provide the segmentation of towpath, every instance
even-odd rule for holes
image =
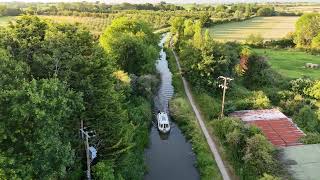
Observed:
[[[220,155],[218,151],[215,143],[212,139],[206,127],[202,117],[199,111],[196,106],[191,93],[188,83],[184,77],[183,77],[179,60],[179,58],[175,51],[172,49],[173,54],[174,54],[179,71],[180,72],[186,94],[189,100],[193,110],[195,114],[201,129],[206,139],[212,153],[214,157],[221,174],[224,180],[229,180],[231,179],[229,175],[228,171],[224,164]]]

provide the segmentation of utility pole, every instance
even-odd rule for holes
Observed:
[[[85,147],[86,151],[87,165],[87,179],[90,180],[91,180],[91,161],[89,149],[89,138],[94,137],[96,136],[94,135],[90,136],[88,133],[88,132],[84,126],[83,128],[83,120],[81,120],[81,128],[80,130],[82,139],[85,135]]]
[[[218,79],[222,79],[223,80],[223,84],[219,84],[219,87],[223,88],[223,95],[222,99],[221,112],[221,119],[224,115],[224,109],[225,97],[226,89],[229,87],[227,86],[229,82],[233,80],[232,78],[221,76],[219,76]]]

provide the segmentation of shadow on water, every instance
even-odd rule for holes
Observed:
[[[145,176],[145,180],[193,180],[200,179],[199,174],[197,170],[194,165],[196,161],[191,145],[186,139],[179,128],[177,127],[175,123],[171,122],[171,130],[169,134],[162,134],[157,130],[156,126],[152,126],[150,133],[150,144],[148,148],[145,152],[145,157],[148,170],[147,174]],[[169,113],[169,101],[173,95],[174,91],[172,84],[172,75],[168,67],[168,63],[166,59],[166,54],[163,49],[163,46],[166,40],[167,35],[163,35],[163,36],[159,45],[161,48],[160,54],[160,58],[161,59],[157,60],[156,66],[157,70],[160,74],[161,82],[158,93],[154,98],[154,104],[155,108],[154,112],[163,111]],[[156,125],[156,120],[152,123]]]

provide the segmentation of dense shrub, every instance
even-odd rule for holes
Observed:
[[[268,142],[259,129],[254,126],[245,125],[242,121],[234,119],[228,118],[224,118],[224,119],[212,121],[211,124],[214,130],[215,135],[217,136],[225,148],[228,158],[231,162],[235,168],[236,172],[241,178],[246,179],[256,179],[262,176],[266,172],[270,174],[276,174],[278,164],[274,157],[274,149],[270,142]]]
[[[248,64],[248,68],[244,76],[244,84],[245,84],[247,88],[253,89],[259,87],[263,87],[268,86],[272,84],[274,85],[275,79],[275,73],[271,70],[270,66],[267,62],[265,58],[260,57],[256,55],[252,55],[249,59]]]
[[[257,12],[257,16],[271,16],[275,15],[275,13],[274,8],[268,7],[261,7]]]
[[[261,34],[250,34],[245,40],[245,44],[255,47],[261,47],[263,44],[264,39],[263,38]]]
[[[294,95],[292,94],[291,98],[287,98],[280,100],[279,106],[280,106],[282,110],[286,115],[291,116],[295,114],[297,112],[303,107],[306,105],[306,102],[304,98],[300,95]]]
[[[300,140],[300,142],[302,142],[304,144],[319,144],[320,142],[320,134],[318,133],[313,133],[307,132],[305,137],[304,135]]]
[[[301,128],[302,128],[308,132],[320,132],[320,126],[318,118],[316,113],[312,110],[310,106],[305,106],[299,110],[299,112],[294,115],[293,119],[296,124]]]
[[[312,84],[313,83],[312,80],[311,80],[307,78],[297,78],[299,79],[292,80],[290,81],[291,91],[292,91],[297,94],[304,95],[305,90],[309,88]]]

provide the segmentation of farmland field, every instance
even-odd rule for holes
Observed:
[[[7,24],[10,20],[13,20],[17,17],[13,16],[3,16],[1,17],[0,18],[0,26],[3,26]]]
[[[305,63],[309,63],[320,64],[320,56],[316,56],[308,54],[304,52],[299,52],[283,50],[258,49],[254,50],[260,55],[266,56],[273,69],[274,69],[284,76],[286,77],[293,78],[298,78],[304,76],[308,76],[314,79],[320,79],[320,69],[308,69],[304,67]]]
[[[218,25],[212,26],[214,27],[208,28],[210,33],[216,40],[229,41],[242,41],[246,39],[250,34],[261,34],[263,38],[267,40],[274,39],[278,39],[286,36],[289,32],[293,32],[295,28],[295,23],[298,17],[290,17],[276,16],[274,17],[258,17],[244,21],[240,22],[234,22]]]
[[[50,19],[58,23],[78,23],[82,25],[95,34],[100,34],[105,28],[105,27],[111,23],[111,20],[107,18],[88,17],[70,16],[38,16],[45,19]]]
[[[308,5],[292,6],[283,7],[279,6],[281,7],[276,7],[276,10],[284,11],[289,12],[304,12],[308,13],[315,12],[320,12],[320,5],[315,4],[313,5]]]

